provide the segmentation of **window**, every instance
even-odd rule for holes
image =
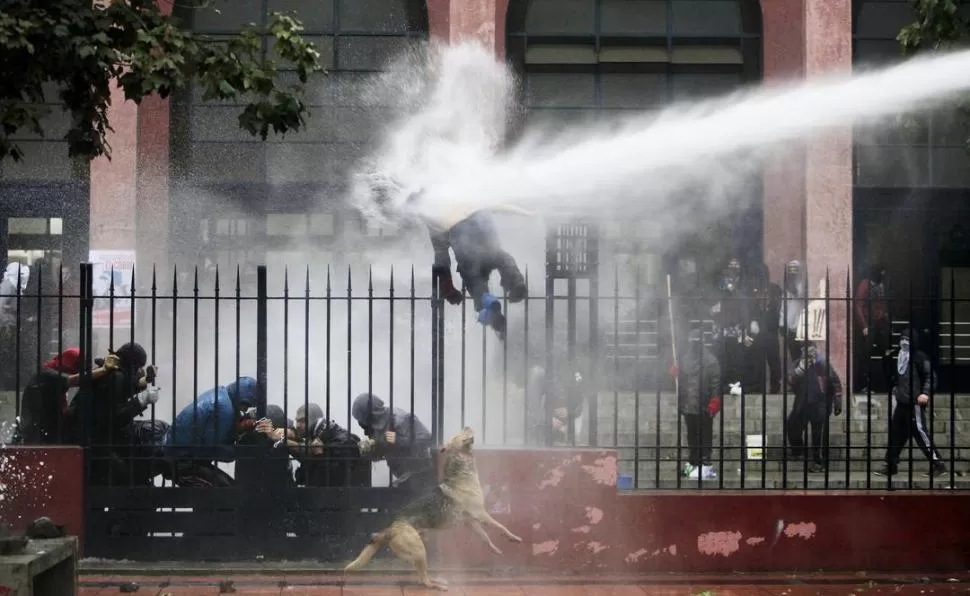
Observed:
[[[966,142],[970,137],[970,128],[965,118],[951,107],[919,114],[901,114],[894,119],[881,121],[878,127],[859,127],[854,136],[855,186],[860,187],[889,188],[970,188]],[[897,37],[901,29],[916,19],[910,0],[855,0],[853,8],[853,60],[855,68],[861,70],[882,67],[906,59]],[[970,7],[962,7],[963,16],[970,16]]]
[[[428,36],[426,6],[424,0],[233,0],[230,10],[227,0],[212,3],[176,4],[176,14],[196,32],[219,39],[239,32],[247,23],[267,24],[270,11],[293,12],[304,23],[306,39],[313,42],[328,73],[313,76],[307,86],[310,115],[305,130],[282,138],[273,136],[264,143],[239,128],[238,119],[242,105],[204,101],[198,88],[182,97],[173,108],[172,158],[191,183],[198,185],[260,183],[275,185],[313,183],[338,189],[345,184],[347,169],[372,140],[384,114],[376,109],[364,109],[361,100],[361,82],[385,68],[391,59]],[[283,85],[295,80],[295,73],[287,72],[281,62]],[[268,39],[264,47],[269,59],[280,60]]]
[[[604,116],[627,110],[650,110],[674,100],[703,98],[730,92],[743,83],[761,79],[760,52],[761,37],[760,6],[756,0],[531,0],[515,0],[510,4],[507,35],[509,60],[522,73],[524,100],[529,110],[528,123],[553,121],[550,110],[612,111]],[[585,118],[565,115],[561,120],[576,121]]]

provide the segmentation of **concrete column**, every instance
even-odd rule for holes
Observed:
[[[449,43],[459,43],[464,40],[477,40],[494,51],[499,56],[504,56],[505,48],[505,30],[506,16],[509,0],[428,0],[431,36],[446,40]]]
[[[106,139],[112,150],[111,159],[103,157],[92,160],[90,168],[90,249],[95,250],[135,250],[136,203],[135,182],[137,163],[137,128],[138,108],[134,103],[125,100],[123,91],[113,83],[111,93],[111,104],[108,110],[108,117],[113,130],[108,132]]]
[[[769,164],[765,174],[764,223],[765,258],[774,281],[781,281],[785,262],[796,257],[808,266],[810,295],[821,298],[820,284],[828,272],[831,277],[829,324],[829,348],[831,361],[843,374],[849,347],[846,341],[847,305],[836,300],[845,297],[845,278],[852,265],[852,139],[850,130],[839,130],[808,139],[794,158],[787,156],[783,163]],[[769,83],[851,69],[851,0],[763,0],[765,80]]]
[[[138,164],[135,181],[136,197],[136,247],[140,273],[148,273],[154,264],[161,273],[168,269],[169,229],[169,129],[170,109],[169,100],[151,96],[143,101],[138,113]],[[143,276],[139,278],[139,285],[149,280]]]
[[[829,297],[833,299],[829,304],[829,346],[831,362],[845,375],[846,359],[852,341],[846,342],[850,311],[846,302],[846,273],[851,271],[853,250],[853,209],[852,136],[851,129],[831,131],[808,142],[805,166],[805,231],[806,259],[811,287],[817,288],[828,272],[831,279]],[[851,22],[852,16],[851,0],[805,0],[805,75],[811,77],[833,71],[849,71],[852,67]]]

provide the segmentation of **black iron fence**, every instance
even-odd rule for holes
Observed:
[[[276,458],[274,481],[295,487],[392,486],[413,473],[371,466],[377,455],[355,465],[371,438],[386,449],[388,431],[426,449],[463,425],[472,425],[484,446],[592,446],[618,449],[620,489],[965,489],[968,401],[959,393],[970,337],[953,281],[946,296],[856,300],[847,279],[842,295],[787,299],[679,296],[676,287],[642,285],[634,271],[631,293],[620,293],[619,276],[605,293],[593,281],[570,279],[562,291],[549,275],[545,295],[502,306],[510,320],[505,341],[477,322],[470,301],[455,307],[442,301],[423,270],[258,270],[254,277],[214,270],[115,276],[101,291],[91,265],[83,265],[75,288],[60,275],[34,288],[4,296],[2,381],[7,439],[27,443],[77,442],[88,447],[91,485],[108,488],[181,486],[196,489],[233,486],[247,462]],[[130,342],[144,346],[145,354],[121,387],[106,387],[104,359]],[[393,415],[379,425],[353,416],[358,394],[375,395]],[[41,372],[69,348],[77,348],[77,365],[61,367],[53,393]],[[915,330],[909,364],[899,365],[899,333]],[[912,312],[905,320],[881,319],[882,312]],[[425,459],[432,450],[412,450],[399,458]],[[868,321],[846,322],[861,304]],[[266,468],[257,466],[254,477],[268,479]]]

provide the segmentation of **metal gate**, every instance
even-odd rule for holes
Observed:
[[[452,341],[461,342],[462,355],[479,345],[474,335],[481,332],[480,356],[507,364],[507,348],[466,313],[469,304],[450,311],[433,281],[411,272],[337,270],[275,272],[282,286],[272,287],[266,266],[259,267],[253,285],[240,273],[194,271],[188,276],[173,271],[170,286],[154,271],[150,280],[136,278],[123,295],[110,286],[106,295],[95,296],[92,265],[81,266],[80,344],[86,380],[98,366],[96,359],[128,342],[142,342],[150,363],[160,364],[158,384],[173,397],[170,405],[162,400],[144,410],[142,418],[160,435],[157,419],[175,420],[182,409],[199,408],[196,396],[229,380],[252,375],[256,380],[255,418],[264,418],[272,404],[282,405],[284,418],[293,418],[298,409],[317,402],[338,425],[361,435],[350,416],[351,397],[364,392],[378,394],[392,411],[398,407],[426,424],[434,445],[466,423],[474,425],[481,442],[488,442],[483,397],[481,423],[472,422],[463,389],[460,409],[449,383],[474,372],[463,360],[460,372],[447,373],[455,364]],[[370,534],[386,526],[394,513],[415,494],[365,472],[327,486],[309,486],[296,483],[292,466],[305,464],[297,455],[276,457],[265,446],[235,445],[231,486],[184,487],[175,482],[176,471],[169,451],[131,446],[131,437],[110,440],[110,448],[89,436],[79,437],[88,450],[85,556],[112,559],[146,560],[347,559],[357,553]],[[590,297],[596,294],[595,240],[589,227],[573,225],[550,229],[545,312],[546,345],[564,338],[569,359],[576,356],[577,278],[588,278]],[[134,324],[120,329],[113,325],[114,313],[126,305]],[[532,355],[549,370],[570,365],[544,353]],[[566,326],[555,324],[556,303],[565,299],[568,305]],[[590,300],[590,328],[582,333],[595,338],[596,300]],[[96,327],[98,309],[108,308],[108,329]],[[567,279],[568,292],[558,297],[552,290],[556,279]],[[504,424],[491,424],[492,434],[501,426],[503,443],[507,440]],[[589,414],[595,444],[595,407]],[[555,328],[565,332],[565,338],[553,337]],[[570,424],[570,441],[576,440]]]

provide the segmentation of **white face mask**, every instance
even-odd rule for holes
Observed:
[[[910,341],[904,338],[899,341],[899,354],[897,360],[897,372],[901,375],[905,374],[907,371],[910,359]]]

